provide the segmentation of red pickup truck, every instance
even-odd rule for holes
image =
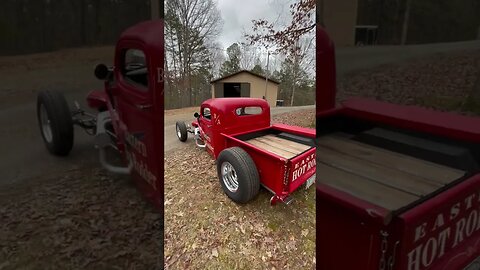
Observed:
[[[74,126],[81,128],[94,137],[94,143],[99,151],[99,160],[103,167],[111,172],[131,175],[141,192],[154,206],[163,212],[163,166],[159,166],[163,157],[163,122],[164,117],[163,78],[164,41],[163,34],[164,25],[163,20],[153,20],[139,23],[125,30],[121,35],[116,45],[114,62],[114,66],[109,67],[103,64],[96,65],[94,72],[95,76],[104,82],[104,88],[90,91],[86,98],[87,103],[96,113],[91,113],[81,109],[77,102],[77,108],[70,108],[62,93],[51,91],[43,91],[39,93],[37,103],[37,116],[42,137],[49,152],[55,155],[62,156],[67,156],[73,147],[74,133]],[[118,160],[112,158],[113,154],[122,160],[123,164],[118,165]]]
[[[216,98],[204,101],[200,108],[200,113],[194,113],[195,120],[188,126],[183,122],[176,122],[176,134],[180,141],[186,141],[189,133],[193,134],[197,146],[205,148],[217,161],[217,171],[221,186],[226,194],[234,201],[238,203],[246,203],[256,196],[261,185],[274,194],[269,201],[273,204],[279,201],[289,204],[292,200],[289,195],[302,185],[309,186],[315,181],[315,129],[297,127],[280,124],[270,125],[270,109],[266,100],[253,98]]]
[[[480,270],[480,119],[476,118],[434,111],[412,106],[401,106],[367,99],[353,98],[335,107],[335,64],[333,44],[323,29],[317,28],[317,151],[317,269],[366,269],[424,270],[428,269],[449,270]]]

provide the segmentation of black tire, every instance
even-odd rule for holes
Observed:
[[[260,187],[260,183],[258,171],[256,166],[249,154],[239,147],[231,147],[223,150],[219,155],[217,161],[217,174],[222,188],[228,197],[237,203],[246,203],[253,199],[258,194]],[[230,190],[222,177],[222,165],[228,166],[227,162],[233,167],[239,187],[234,191]]]
[[[38,94],[37,101],[37,118],[42,136],[44,142],[49,152],[58,156],[65,156],[69,154],[73,146],[74,135],[72,118],[70,109],[64,97],[61,93],[53,91],[43,91]],[[43,128],[42,121],[42,116],[45,112],[48,118],[50,129],[50,137]]]
[[[183,122],[180,121],[176,122],[176,133],[177,137],[181,142],[185,142],[186,141],[188,137],[186,124]]]

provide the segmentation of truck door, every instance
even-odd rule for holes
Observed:
[[[213,146],[213,130],[212,132],[213,126],[212,115],[211,108],[208,106],[204,106],[201,108],[200,119],[200,123],[205,141],[206,146],[207,150],[211,152],[213,154],[214,147]]]
[[[142,42],[129,40],[121,40],[117,45],[115,71],[118,83],[115,93],[116,109],[118,114],[120,131],[119,140],[124,142],[126,156],[133,164],[132,177],[147,198],[154,201],[154,204],[159,204],[163,200],[160,179],[163,174],[163,166],[159,166],[159,161],[163,152],[163,132],[161,132],[163,121],[163,109],[161,95],[163,84],[161,79],[157,77],[162,66],[159,66],[160,62],[157,58],[163,59],[163,49],[160,47],[158,52],[152,50],[151,46],[147,48]]]

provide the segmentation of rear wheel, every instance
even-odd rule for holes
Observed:
[[[187,132],[187,128],[185,123],[183,122],[178,121],[177,123],[176,121],[176,134],[179,140],[183,142],[185,142],[186,141],[188,136]]]
[[[73,132],[73,123],[70,110],[64,96],[60,93],[52,91],[43,91],[38,94],[37,103],[37,116],[42,137],[45,144],[50,153],[60,156],[66,156],[71,150],[73,146],[74,133]]]
[[[242,148],[236,147],[224,149],[219,155],[217,162],[217,172],[222,188],[229,198],[238,203],[246,203],[254,198],[258,194],[260,187],[260,182],[257,168],[254,162],[248,154]]]

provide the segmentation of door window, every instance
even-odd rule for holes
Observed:
[[[141,91],[148,91],[148,70],[147,66],[146,59],[144,52],[138,49],[126,49],[124,57],[124,61],[122,69],[122,74],[127,82],[136,86],[135,88]]]
[[[202,116],[208,120],[211,120],[211,113],[210,108],[203,108],[202,115]]]

